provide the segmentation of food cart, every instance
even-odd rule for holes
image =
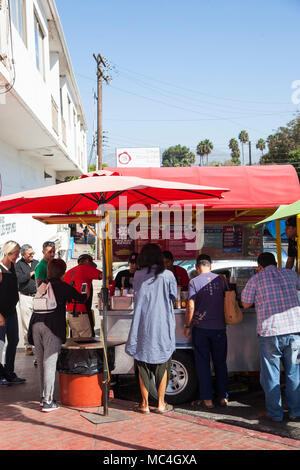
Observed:
[[[263,250],[263,226],[258,227],[254,225],[269,216],[280,206],[292,203],[300,197],[300,191],[298,177],[293,167],[288,165],[281,166],[277,166],[174,168],[131,168],[118,170],[123,176],[133,176],[189,182],[195,184],[211,183],[217,186],[230,188],[230,192],[226,193],[222,199],[215,201],[207,200],[204,204],[204,245],[200,252],[204,252],[210,255],[213,261],[219,260],[228,261],[229,268],[231,260],[239,260],[245,268],[235,281],[238,299],[249,277],[254,274],[257,257]],[[185,308],[179,308],[175,310],[176,324],[176,350],[173,356],[171,376],[166,393],[168,403],[179,404],[193,399],[197,388],[197,384],[191,341],[184,336]],[[237,325],[227,326],[228,346],[228,356],[227,363],[229,373],[256,373],[260,370],[259,353],[256,330],[256,316],[254,307],[243,311],[243,322]],[[197,252],[187,252],[182,249],[185,240],[165,239],[158,237],[154,239],[150,237],[142,240],[120,239],[108,241],[107,249],[110,267],[108,273],[111,278],[113,262],[127,261],[130,251],[140,251],[142,245],[151,241],[159,244],[162,248],[173,252],[174,258],[178,261],[186,259],[195,260]],[[108,334],[126,339],[130,329],[133,312],[133,304],[127,298],[127,306],[124,298],[124,305],[118,309],[119,302],[115,302],[113,308],[107,312]],[[125,353],[125,345],[116,347],[115,368],[111,373],[116,378],[120,375],[134,374],[133,359]],[[281,267],[281,242],[280,227],[277,227],[277,252],[278,266]],[[155,398],[156,392],[154,382],[150,392]],[[171,232],[176,230],[171,221]],[[181,201],[182,207],[190,201]],[[150,217],[149,212],[144,218]]]
[[[204,211],[204,245],[201,251],[210,255],[213,261],[225,262],[238,261],[245,264],[247,275],[235,279],[238,297],[251,274],[255,274],[255,267],[258,254],[263,251],[263,227],[257,228],[255,224],[272,215],[280,206],[290,204],[300,198],[299,180],[296,172],[291,165],[277,166],[174,168],[129,168],[108,169],[125,176],[135,176],[202,185],[210,183],[218,187],[226,187],[230,189],[222,199],[215,200],[209,199],[201,201]],[[195,395],[197,384],[192,346],[189,340],[184,337],[185,308],[179,308],[175,310],[176,324],[176,350],[172,359],[171,379],[167,388],[167,399],[169,403],[178,404],[191,400]],[[227,327],[228,345],[228,371],[234,373],[254,373],[259,371],[259,354],[256,331],[256,317],[254,308],[244,311],[243,323]],[[106,248],[107,274],[109,281],[113,279],[113,265],[117,262],[127,263],[129,254],[133,251],[140,251],[142,245],[151,241],[159,244],[161,248],[171,250],[176,260],[195,260],[198,251],[182,249],[186,240],[163,237],[161,232],[157,238],[151,238],[149,233],[141,239],[123,238],[118,224],[115,238],[105,240]],[[108,336],[126,340],[130,329],[133,313],[132,298],[113,299],[112,308],[107,313]],[[115,368],[109,372],[116,378],[120,375],[134,374],[133,359],[125,353],[124,344],[115,348]],[[278,223],[277,228],[277,255],[279,268],[281,264],[281,242],[280,227]],[[100,221],[95,215],[82,215],[81,221],[87,224]],[[170,230],[173,234],[176,230],[175,215],[170,221]],[[145,227],[149,227],[146,222],[151,215],[147,210],[144,215]],[[181,207],[191,204],[189,200],[180,202]],[[155,397],[156,391],[154,382],[151,393]],[[192,211],[191,222],[195,221],[196,214]],[[36,217],[46,223],[47,217]],[[50,223],[58,223],[53,215]],[[130,217],[126,213],[126,220],[130,224]]]

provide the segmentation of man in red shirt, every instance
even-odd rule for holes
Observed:
[[[190,280],[187,271],[183,268],[177,265],[174,265],[174,261],[173,254],[169,251],[165,250],[163,253],[165,268],[172,271],[176,279],[178,286],[179,286],[184,289],[187,289]]]
[[[88,298],[85,304],[83,304],[76,302],[67,304],[67,319],[72,332],[72,337],[90,337],[94,336],[93,327],[94,327],[93,322],[91,308],[92,298],[93,294],[92,281],[98,279],[102,280],[102,272],[97,269],[97,265],[93,261],[92,256],[85,254],[81,254],[78,259],[78,265],[67,272],[64,279],[65,282],[73,286],[78,292],[87,294]]]

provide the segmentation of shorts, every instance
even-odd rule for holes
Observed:
[[[166,371],[167,371],[167,384],[170,379],[171,368],[172,362],[172,357],[168,361],[162,364],[150,364],[143,362],[135,360],[135,366],[136,376],[140,375],[143,383],[148,393],[150,389],[150,382],[153,375],[155,378],[155,383],[157,391],[158,389]]]

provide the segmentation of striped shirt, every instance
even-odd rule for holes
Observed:
[[[274,266],[268,266],[251,278],[246,285],[241,297],[242,302],[250,304],[255,303],[257,318],[257,333],[261,336],[274,336],[300,332],[300,303],[298,297],[297,289],[300,290],[300,278],[297,273],[291,270],[278,268]]]

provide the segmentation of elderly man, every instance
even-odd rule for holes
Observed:
[[[34,252],[30,244],[26,244],[21,247],[21,259],[16,263],[16,267],[15,269],[18,281],[18,286],[20,294],[19,301],[19,307],[18,305],[23,330],[25,351],[25,355],[33,355],[32,347],[29,345],[27,336],[29,323],[33,310],[33,298],[36,292],[35,275],[35,271],[38,261],[34,259]]]
[[[262,253],[258,258],[258,273],[249,280],[244,289],[241,297],[244,308],[249,308],[254,302],[257,316],[257,330],[260,349],[261,363],[261,370],[260,381],[265,393],[266,406],[269,418],[273,421],[281,422],[284,416],[281,397],[280,380],[280,369],[281,359],[284,368],[286,380],[286,391],[285,396],[290,420],[299,420],[300,415],[300,307],[297,292],[300,288],[300,279],[297,273],[291,270],[278,268],[273,253]]]

